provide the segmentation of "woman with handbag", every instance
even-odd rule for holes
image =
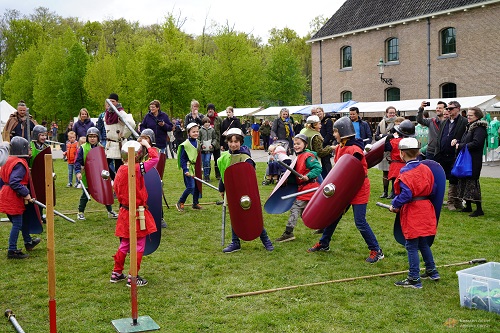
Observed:
[[[484,115],[480,108],[476,107],[470,107],[467,112],[467,117],[468,123],[464,134],[459,142],[454,139],[451,143],[459,152],[466,146],[471,156],[472,164],[472,175],[469,177],[458,178],[458,197],[462,200],[466,200],[466,206],[460,211],[465,212],[471,212],[470,217],[475,217],[484,215],[481,202],[481,192],[479,180],[482,167],[482,157],[485,141],[487,137],[487,122],[481,119]],[[472,203],[476,203],[476,210],[472,212]]]

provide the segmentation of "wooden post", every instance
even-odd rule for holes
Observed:
[[[137,275],[137,245],[136,222],[136,186],[135,163],[135,152],[134,147],[128,147],[128,171],[129,205],[129,229],[130,251],[130,263],[131,285],[131,292],[132,314],[133,325],[137,325],[138,312],[137,301],[137,285],[136,281]]]
[[[48,272],[49,311],[50,333],[57,333],[56,322],[56,299],[55,301],[56,288],[55,249],[54,226],[54,219],[53,178],[53,162],[51,153],[44,156],[46,193],[46,214],[47,248]]]

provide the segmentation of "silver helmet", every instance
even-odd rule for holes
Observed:
[[[25,156],[29,154],[29,143],[24,137],[16,136],[11,139],[10,144],[10,155],[13,156],[20,156],[25,155]]]
[[[350,118],[345,116],[346,117],[342,117],[335,121],[334,125],[333,123],[333,128],[337,130],[339,134],[341,139],[353,136],[357,135],[356,134],[353,123],[352,122]]]
[[[128,151],[129,147],[133,147],[134,148],[135,156],[135,162],[140,162],[146,154],[147,152],[144,146],[143,146],[138,142],[134,140],[130,140],[128,141],[122,145],[121,152],[121,156],[123,161],[127,161],[128,159]]]
[[[98,136],[98,140],[100,140],[100,134],[99,130],[95,127],[90,127],[87,131],[86,136],[87,142],[89,142],[88,137],[88,136],[92,134],[92,135],[96,135]]]
[[[420,143],[416,138],[410,137],[405,138],[401,139],[398,145],[399,150],[415,149],[419,149],[420,147]]]
[[[155,145],[155,134],[153,130],[148,128],[145,128],[140,134],[141,137],[149,137],[151,145]]]
[[[41,125],[35,125],[32,131],[32,140],[34,141],[38,141],[39,139],[39,135],[44,134],[42,133],[47,133],[47,128]]]

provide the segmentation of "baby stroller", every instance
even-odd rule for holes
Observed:
[[[278,140],[273,144],[269,146],[268,151],[269,156],[268,159],[265,178],[261,185],[268,185],[272,184],[277,183],[282,174],[287,170],[277,162],[278,158],[281,161],[290,165],[291,160],[286,153],[288,148],[288,141],[284,140]]]

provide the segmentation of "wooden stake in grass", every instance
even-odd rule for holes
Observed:
[[[383,277],[387,276],[398,275],[408,273],[408,270],[400,271],[385,273],[370,275],[347,278],[327,281],[311,283],[285,287],[263,290],[229,295],[225,298],[234,298],[241,297],[250,296],[286,290],[295,289],[302,287],[307,287],[327,284],[345,282],[354,281],[364,279],[368,279],[378,277]],[[486,259],[483,258],[479,259],[472,259],[474,260],[464,262],[449,264],[438,266],[435,268],[440,268],[453,266],[457,266],[469,264],[487,263]],[[420,269],[423,270],[424,268]]]
[[[129,205],[129,227],[130,249],[130,263],[131,285],[131,293],[132,315],[133,325],[137,325],[138,312],[137,301],[137,286],[136,282],[137,276],[137,246],[136,223],[136,186],[135,163],[135,149],[131,145],[128,149],[128,171]]]

